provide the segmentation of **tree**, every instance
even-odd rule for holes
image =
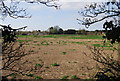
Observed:
[[[30,16],[26,11],[27,10],[23,8],[19,8],[18,5],[22,2],[30,3],[33,4],[37,3],[38,4],[43,4],[49,7],[56,7],[54,8],[59,9],[60,5],[59,6],[56,2],[56,0],[21,0],[23,1],[17,0],[10,0],[10,6],[7,5],[7,2],[9,1],[5,0],[0,0],[0,13],[2,16],[1,20],[2,19],[3,19],[7,16],[9,16],[16,19],[19,18],[31,18],[31,14]]]
[[[113,29],[111,25],[111,27],[110,27],[110,25],[108,24],[109,28],[110,28],[112,28],[112,29],[104,31],[106,32],[106,37],[109,41],[110,39],[112,44],[115,43],[116,40],[119,44],[120,42],[120,32],[119,34],[120,30],[120,18],[119,20],[120,12],[120,2],[118,2],[114,0],[110,1],[112,2],[98,3],[93,3],[89,5],[86,6],[85,9],[78,13],[83,14],[81,15],[85,18],[81,19],[77,19],[79,22],[80,23],[83,25],[84,25],[88,28],[90,25],[104,20],[110,18],[115,22],[115,25],[113,25]],[[119,49],[118,50],[120,55],[120,44],[119,46]],[[111,21],[109,23],[113,23]]]
[[[53,26],[55,27],[50,27],[49,29],[49,33],[52,34],[62,34],[63,33],[63,29],[58,26]]]
[[[0,62],[2,62],[2,68],[0,68],[0,70],[7,70],[11,71],[16,72],[23,75],[25,73],[26,73],[22,68],[18,68],[22,70],[21,71],[16,69],[15,68],[19,66],[19,61],[20,63],[21,58],[31,53],[27,51],[24,49],[24,43],[21,43],[17,42],[16,31],[22,29],[26,28],[27,27],[23,27],[18,29],[14,29],[11,27],[9,26],[11,25],[5,26],[7,25],[0,25],[2,28],[3,26],[2,31],[2,36],[3,38],[1,39],[0,40],[2,40],[3,39],[2,44],[2,60],[1,58]],[[8,76],[3,76],[6,77]]]
[[[58,34],[63,34],[63,29],[61,27],[58,31]]]
[[[74,29],[69,29],[65,31],[64,30],[64,34],[76,34],[76,30]]]
[[[81,34],[86,35],[87,33],[88,32],[84,29],[81,29],[77,31],[77,34]]]
[[[116,16],[117,18],[120,14],[120,2],[117,2],[113,0],[112,2],[98,3],[93,3],[89,5],[85,6],[84,10],[77,12],[83,15],[81,16],[84,16],[83,20],[79,19],[76,20],[80,21],[81,24],[86,26],[87,27],[88,27],[92,24],[99,22],[108,18],[111,18],[116,19]],[[118,25],[119,25],[119,23],[115,23]],[[104,17],[99,16],[101,15]],[[119,20],[118,22],[120,22]]]
[[[112,2],[98,3],[93,3],[89,5],[86,6],[85,9],[77,13],[83,14],[81,15],[84,17],[81,21],[81,19],[76,19],[78,20],[80,24],[84,25],[88,28],[90,25],[104,20],[110,18],[115,22],[115,26],[114,24],[113,27],[109,25],[110,24],[112,24],[112,21],[109,22],[108,26],[108,27],[114,29],[110,31],[106,31],[106,37],[109,41],[110,39],[112,40],[111,43],[115,43],[115,41],[120,42],[120,37],[119,39],[120,33],[119,34],[120,30],[120,19],[117,18],[120,16],[120,2],[118,2],[114,0],[110,1]],[[114,33],[116,34],[113,34]]]
[[[106,23],[107,23],[106,27],[107,26],[110,28],[108,29],[106,28],[105,30],[106,38],[111,41],[112,44],[116,42],[118,42],[119,43],[118,47],[117,51],[118,49],[118,60],[116,60],[111,56],[110,55],[112,54],[108,54],[104,52],[103,51],[102,49],[98,49],[93,47],[94,48],[89,47],[89,48],[91,51],[93,55],[93,58],[92,59],[102,64],[107,70],[103,72],[102,73],[103,74],[109,71],[114,75],[112,75],[109,77],[116,78],[120,78],[119,75],[120,77],[120,62],[119,64],[120,59],[120,18],[119,20],[120,14],[120,1],[118,2],[114,0],[113,0],[109,2],[99,3],[93,3],[89,5],[85,6],[84,10],[80,11],[79,10],[79,14],[83,14],[81,15],[85,18],[81,19],[77,19],[79,22],[79,24],[85,25],[88,29],[90,25],[101,21],[106,20],[109,18],[111,18],[112,21],[108,22],[106,21],[105,25],[104,23],[104,28]],[[112,22],[113,20],[115,22],[115,26]],[[100,72],[100,74],[98,73],[100,76],[101,74]],[[111,25],[110,25],[111,23],[113,24]],[[108,76],[107,78],[109,78]],[[107,81],[109,81],[108,79]]]
[[[2,38],[3,39],[2,46],[2,60],[1,59],[0,62],[2,61],[3,66],[2,65],[2,69],[1,67],[0,70],[8,70],[19,73],[19,74],[26,75],[27,72],[23,70],[25,69],[20,68],[19,65],[21,66],[21,65],[25,66],[23,64],[19,64],[21,58],[24,57],[24,56],[29,54],[29,52],[24,49],[24,44],[26,43],[20,43],[16,41],[17,37],[16,36],[16,31],[20,29],[26,28],[27,27],[23,27],[18,29],[13,29],[9,24],[8,26],[4,25],[0,25],[2,28],[3,26],[2,31],[2,35],[3,33]],[[26,9],[20,8],[17,6],[19,5],[21,1],[15,0],[10,0],[10,6],[7,5],[7,0],[0,0],[0,9],[1,19],[5,19],[5,17],[9,16],[9,17],[17,19],[18,18],[28,18],[32,17],[26,12]],[[49,7],[53,7],[57,8],[59,7],[54,1],[56,0],[44,0],[46,1],[42,0],[44,1],[40,0],[22,0],[22,1],[33,4],[34,3],[43,4]],[[29,71],[31,70],[26,70]]]

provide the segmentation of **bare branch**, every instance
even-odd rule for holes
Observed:
[[[26,9],[20,8],[17,6],[19,5],[21,1],[19,1],[11,0],[10,6],[9,6],[4,3],[8,2],[4,0],[1,0],[0,3],[0,8],[1,14],[3,18],[1,19],[3,19],[7,16],[9,16],[16,19],[19,18],[31,18],[31,14],[30,16],[26,11]],[[59,9],[60,5],[59,5],[54,1],[58,1],[56,0],[42,0],[44,1],[40,0],[35,0],[31,1],[27,0],[21,0],[27,3],[34,4],[35,3],[42,4],[49,7],[56,7],[54,8]]]
[[[91,46],[87,46],[87,47],[90,51],[92,53],[87,54],[84,52],[85,55],[94,60],[98,63],[98,67],[102,70],[105,68],[107,69],[102,72],[104,73],[108,72],[109,69],[109,71],[112,75],[110,76],[113,76],[115,79],[115,77],[119,77],[120,73],[119,75],[120,71],[120,65],[119,61],[115,60],[116,59],[112,56],[115,54],[115,50],[112,52],[108,52],[110,53],[105,52],[104,48],[93,47]],[[99,64],[99,63],[103,65],[101,69],[100,67],[102,66],[100,65]]]
[[[84,8],[85,9],[78,12],[78,13],[84,17],[83,19],[78,19],[80,18],[77,19],[79,23],[88,27],[89,26],[92,24],[102,21],[105,19],[113,17],[118,16],[120,15],[120,5],[117,5],[120,3],[118,2],[111,3],[113,2],[110,3],[112,4],[104,3],[99,4],[101,3],[93,3],[89,5],[88,5]],[[103,16],[102,18],[100,17]]]
[[[98,20],[94,18],[95,20],[92,20],[89,18],[89,20],[87,18],[86,19],[84,19],[85,21],[82,21],[82,25],[90,25],[100,21],[99,22],[107,18],[109,18],[114,16],[119,16],[119,13],[118,14],[108,15],[103,17],[103,18],[99,19]],[[80,19],[77,19],[78,21],[81,21]],[[89,16],[89,17],[91,17]]]

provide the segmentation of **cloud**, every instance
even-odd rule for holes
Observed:
[[[84,6],[88,5],[89,4],[93,3],[93,2],[98,2],[99,3],[99,2],[107,2],[107,1],[110,1],[110,0],[60,0],[58,2],[61,5],[61,9],[78,10],[78,9],[84,8]],[[118,1],[118,0],[115,1]],[[113,1],[111,0],[111,1]]]
[[[59,2],[105,2],[109,0],[107,0],[59,0]],[[119,0],[115,0],[117,1]]]
[[[62,2],[60,3],[61,5],[61,9],[63,9],[67,10],[65,9],[70,10],[78,10],[82,8],[84,8],[85,5],[86,7],[86,5],[91,3],[89,2]]]
[[[106,0],[56,0],[57,2],[56,3],[61,5],[61,9],[64,9],[67,10],[65,9],[70,10],[78,10],[82,8],[88,4],[92,3],[93,2],[99,2],[108,1]],[[38,4],[30,6],[30,9],[35,10],[42,9],[40,8],[45,8],[45,5],[39,5]]]

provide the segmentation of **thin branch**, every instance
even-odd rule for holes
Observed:
[[[93,24],[97,22],[99,22],[107,18],[115,16],[119,16],[119,14],[112,14],[114,15],[109,15],[102,18],[98,20],[91,22],[87,21],[89,22],[85,22],[79,19],[76,20],[81,21],[83,22],[82,25],[89,25]]]

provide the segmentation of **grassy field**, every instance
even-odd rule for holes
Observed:
[[[74,39],[102,39],[102,36],[98,35],[40,35],[42,36],[34,35],[27,35],[29,36],[18,35],[18,37],[30,37],[43,38],[61,38]]]
[[[96,68],[96,62],[85,55],[84,52],[87,54],[90,54],[90,50],[86,47],[87,45],[94,46],[98,47],[103,48],[108,51],[110,51],[114,50],[110,42],[108,42],[105,44],[103,44],[103,40],[102,36],[98,35],[44,35],[38,36],[33,35],[27,36],[19,35],[17,41],[21,43],[24,42],[25,44],[24,46],[26,50],[27,50],[32,53],[31,54],[24,57],[20,62],[21,67],[23,67],[22,69],[28,70],[27,74],[28,75],[23,77],[17,74],[18,75],[13,75],[17,77],[13,77],[12,74],[10,77],[14,78],[19,77],[17,78],[32,79],[42,79],[40,78],[47,79],[79,79],[77,78],[84,79],[89,79],[93,76],[94,76],[97,71],[98,71]],[[3,75],[11,74],[10,73],[10,72],[3,71]],[[117,44],[118,43],[114,44],[117,45]],[[28,71],[31,70],[31,72]]]
[[[60,39],[68,39],[68,42],[70,38],[70,40],[73,39],[85,39],[83,40],[87,39],[85,40],[89,39],[91,39],[87,41],[77,42],[71,42],[69,43],[80,44],[86,44],[90,42],[91,42],[91,40],[98,40],[93,42],[104,42],[103,41],[104,40],[101,35],[39,35],[41,36],[35,35],[25,35],[27,36],[22,35],[18,35],[19,38],[34,38],[32,39],[37,38],[48,38],[49,41],[49,38]],[[109,40],[108,42],[107,40],[106,44],[102,45],[104,44],[99,44],[97,43],[91,44],[92,46],[101,47],[112,47]],[[18,42],[28,42],[33,40],[18,40]],[[42,41],[45,42],[48,44],[46,41]],[[116,42],[115,44],[117,44]],[[35,42],[35,41],[34,40],[34,42]],[[101,40],[102,40],[102,41],[101,41]]]

